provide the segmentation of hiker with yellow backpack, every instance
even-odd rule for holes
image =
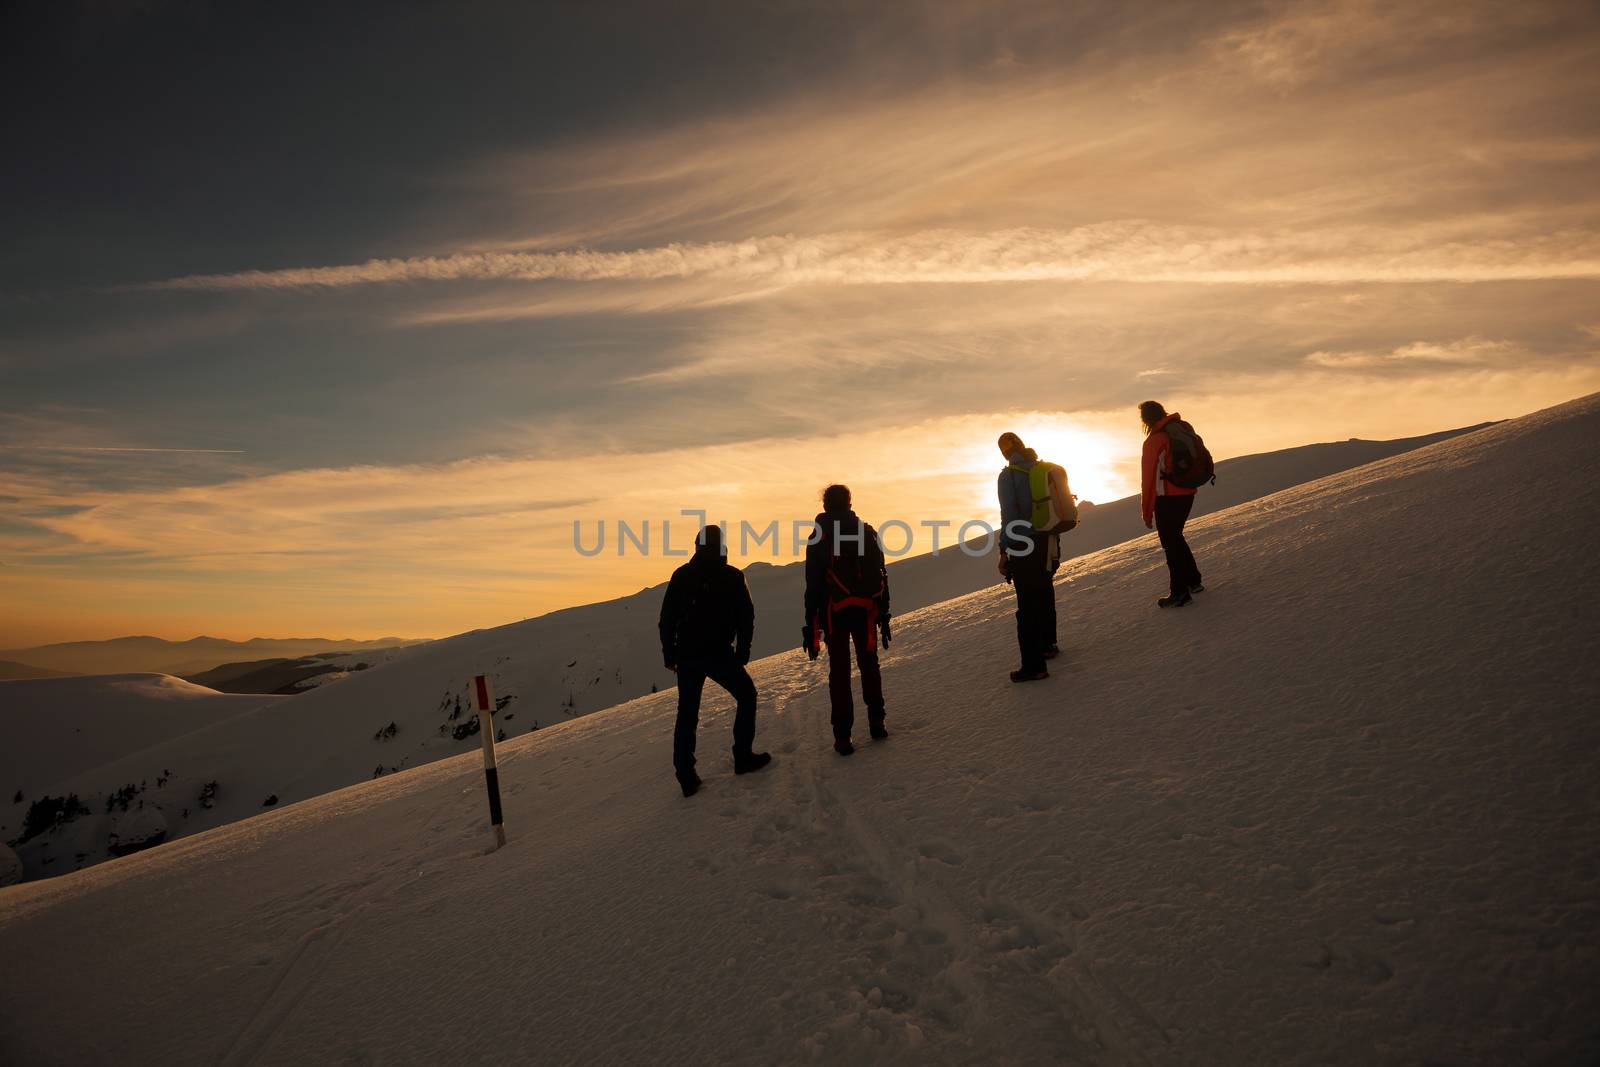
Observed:
[[[1065,470],[1057,464],[1041,461],[1016,433],[1006,432],[997,443],[1007,462],[998,479],[997,488],[1001,513],[999,567],[1001,575],[1013,585],[1017,599],[1017,632],[1021,663],[1009,676],[1016,683],[1048,679],[1046,661],[1058,654],[1052,559],[1059,559],[1058,535],[1076,526],[1078,517],[1076,502],[1068,485]]]

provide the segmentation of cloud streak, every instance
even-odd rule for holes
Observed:
[[[123,453],[168,453],[191,454],[244,454],[245,450],[232,449],[136,447],[121,447],[35,444],[0,444],[0,449],[52,452]]]
[[[461,280],[602,282],[700,279],[769,285],[958,284],[1051,281],[1112,281],[1218,283],[1323,283],[1600,278],[1600,233],[1576,230],[1513,239],[1470,231],[1474,227],[1441,227],[1401,233],[1370,227],[1300,231],[1233,231],[1132,220],[1061,229],[1018,228],[980,233],[936,229],[900,237],[864,233],[770,236],[730,242],[678,243],[629,251],[494,252],[377,260],[347,265],[185,276],[152,284],[151,288],[174,290],[294,290]]]
[[[1305,362],[1316,366],[1337,369],[1429,365],[1481,365],[1492,361],[1505,362],[1530,355],[1526,348],[1510,342],[1490,340],[1478,337],[1470,337],[1442,343],[1418,341],[1395,348],[1388,352],[1354,351],[1316,351],[1305,356]]]

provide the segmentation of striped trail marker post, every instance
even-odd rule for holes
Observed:
[[[483,745],[484,769],[491,823],[496,836],[496,848],[504,846],[506,839],[504,827],[495,749],[494,700],[491,683],[485,675],[479,675],[474,677],[474,684]]]

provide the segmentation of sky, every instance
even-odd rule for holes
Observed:
[[[1325,440],[1407,436],[1521,414],[1600,389],[1600,14],[1592,2],[1033,3],[1029,2],[268,5],[68,2],[8,4],[0,18],[0,135],[0,648],[116,635],[438,637],[635,591],[667,577],[661,522],[684,543],[691,509],[758,528],[810,518],[828,481],[846,481],[868,521],[904,520],[927,550],[931,521],[995,520],[996,436],[1013,429],[1066,469],[1079,496],[1102,501],[1137,491],[1138,401],[1154,397],[1191,419],[1219,458]],[[616,555],[617,520],[652,528],[651,554]],[[574,550],[574,521],[589,546],[601,521],[611,536],[599,556]]]

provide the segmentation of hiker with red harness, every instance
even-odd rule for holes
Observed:
[[[1146,527],[1155,529],[1165,553],[1170,577],[1169,594],[1157,600],[1158,608],[1181,607],[1192,604],[1192,594],[1204,591],[1201,576],[1183,531],[1199,487],[1215,480],[1213,459],[1197,432],[1175,412],[1169,415],[1158,401],[1145,401],[1138,407],[1146,435],[1142,455],[1142,517]]]
[[[826,644],[829,660],[829,684],[835,750],[844,757],[853,753],[854,708],[852,695],[850,661],[852,641],[861,677],[862,695],[867,708],[870,737],[879,740],[886,738],[885,705],[877,650],[880,634],[885,648],[891,640],[890,602],[885,559],[877,533],[851,510],[851,493],[845,485],[829,485],[823,494],[823,512],[815,517],[819,535],[806,548],[805,626],[802,631],[802,646],[812,661],[818,657],[821,644]]]
[[[1015,433],[1007,432],[998,439],[998,447],[1008,462],[998,477],[997,488],[1001,513],[999,568],[1002,577],[1013,585],[1017,600],[1017,632],[1021,665],[1009,675],[1017,683],[1048,679],[1046,661],[1060,653],[1056,641],[1056,612],[1052,560],[1059,559],[1059,535],[1077,526],[1078,510],[1063,467],[1042,460]]]

